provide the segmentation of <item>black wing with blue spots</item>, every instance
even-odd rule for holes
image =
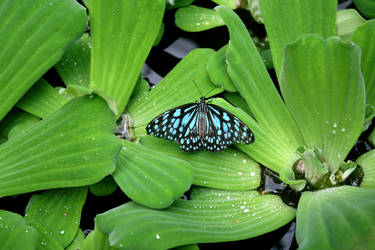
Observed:
[[[146,126],[146,133],[162,138],[177,142],[182,150],[187,151],[197,151],[201,147],[201,143],[199,139],[198,130],[198,105],[200,104],[195,103],[187,104],[169,110],[163,113],[155,118]]]

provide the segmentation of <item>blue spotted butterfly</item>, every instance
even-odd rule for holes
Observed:
[[[206,103],[205,98],[201,97],[200,102],[186,104],[169,110],[161,114],[152,120],[146,127],[147,134],[149,134],[177,142],[183,151],[196,151],[203,147],[209,151],[220,151],[224,149],[228,146],[234,143],[243,143],[248,144],[254,141],[254,136],[248,126],[244,124],[241,120],[229,112],[218,106]]]

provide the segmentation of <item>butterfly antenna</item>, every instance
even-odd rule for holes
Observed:
[[[201,97],[204,97],[202,93],[201,94],[200,90],[197,85],[194,79],[193,82],[195,85]]]

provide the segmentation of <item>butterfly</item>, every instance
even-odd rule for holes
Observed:
[[[241,143],[248,144],[254,141],[254,135],[248,126],[237,117],[219,106],[207,103],[205,98],[201,97],[200,102],[187,104],[173,108],[161,114],[153,119],[146,127],[146,133],[173,141],[178,143],[183,151],[196,151],[203,148],[209,151],[220,151],[234,143]]]

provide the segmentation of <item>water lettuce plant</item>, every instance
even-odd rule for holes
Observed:
[[[368,141],[374,143],[371,121],[374,116],[375,94],[375,49],[375,21],[361,18],[356,10],[337,11],[337,0],[270,0],[250,1],[214,0],[219,6],[211,9],[195,6],[192,0],[83,1],[87,9],[75,0],[5,0],[0,3],[0,137],[0,207],[5,197],[33,192],[23,214],[0,210],[0,249],[166,249],[183,246],[188,249],[197,249],[197,243],[235,241],[263,235],[296,220],[296,240],[300,249],[372,248],[375,222],[375,152],[371,150],[354,159],[348,159],[348,154],[364,131],[369,134]],[[221,106],[237,116],[249,126],[255,135],[255,142],[249,145],[237,145],[220,152],[183,153],[176,143],[146,135],[145,127],[155,116],[168,109],[200,99],[200,92],[214,104]],[[176,8],[176,25],[184,30],[196,32],[226,25],[229,35],[228,44],[216,51],[210,48],[198,48],[188,53],[151,91],[140,71],[153,46],[162,38],[164,12]],[[96,216],[94,229],[85,237],[79,223],[87,194],[110,195],[117,187],[132,200]],[[283,182],[301,195],[296,208],[286,204],[277,193],[261,192],[263,168],[271,169]],[[237,7],[248,9],[256,21],[264,24],[270,48],[261,47],[234,11]],[[56,86],[41,78],[53,66],[65,85]],[[368,7],[364,16],[371,18],[374,13]],[[273,67],[276,77],[272,79],[268,72]],[[88,19],[91,33],[84,32]],[[188,199],[179,198],[188,190]],[[359,6],[367,2],[359,0],[354,3]],[[361,182],[350,182],[351,178],[359,178]]]

